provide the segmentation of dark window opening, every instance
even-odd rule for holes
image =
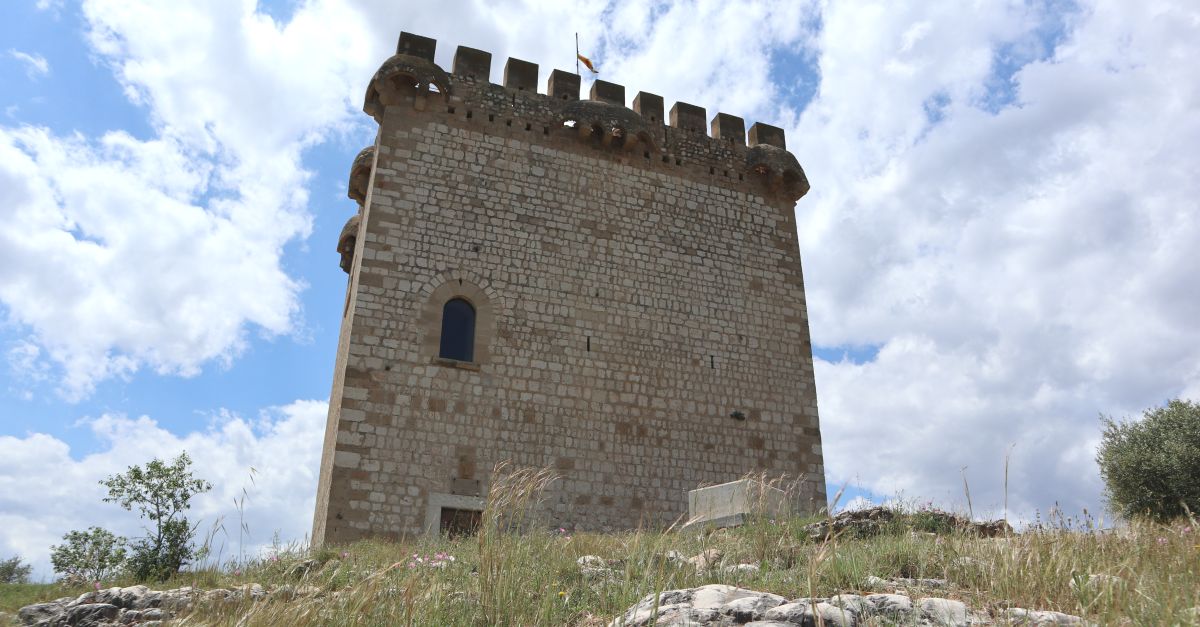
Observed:
[[[443,358],[466,362],[473,362],[473,356],[476,311],[474,307],[464,299],[457,298],[447,301],[443,308],[439,356]]]
[[[477,533],[481,523],[482,511],[448,508],[442,507],[440,514],[440,532],[452,538],[473,535]]]

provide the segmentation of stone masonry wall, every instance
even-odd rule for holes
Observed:
[[[502,87],[456,74],[435,93],[406,79],[374,110],[381,127],[354,249],[314,523],[313,543],[348,541],[367,536],[395,537],[425,531],[441,506],[472,509],[487,492],[491,468],[501,460],[558,471],[545,505],[546,523],[585,531],[668,524],[687,513],[687,490],[761,471],[802,479],[804,506],[821,508],[826,500],[815,392],[793,199],[746,165],[747,146],[660,123],[648,124],[641,143],[586,122],[564,127],[563,99]],[[467,365],[437,358],[441,305],[457,295],[472,301],[478,312],[475,362]]]

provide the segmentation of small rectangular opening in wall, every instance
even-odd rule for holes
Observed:
[[[451,106],[447,107],[447,113],[450,114],[454,114],[455,112],[455,107]]]
[[[714,355],[710,355],[710,367],[711,369],[715,369],[715,357]]]
[[[474,535],[478,532],[482,518],[482,512],[471,510],[442,507],[440,513],[440,532],[452,538]]]
[[[511,127],[512,125],[512,120],[510,119],[508,120],[506,120],[506,126]]]
[[[739,181],[743,180],[743,174],[739,173],[738,175],[738,179]]]
[[[488,117],[488,121],[490,122],[494,122],[494,114],[489,114]]]
[[[675,165],[680,166],[682,165],[682,163],[681,159],[676,159],[675,161]]]
[[[530,131],[531,129],[531,125],[530,123],[526,123],[525,128],[526,131]]]
[[[730,176],[729,175],[729,171],[727,170],[723,170],[723,175],[726,177]]]
[[[650,154],[649,151],[645,151],[647,152],[644,152],[644,157],[645,159],[649,159],[650,158]]]
[[[668,163],[669,161],[669,156],[665,155],[661,158],[664,163]]]
[[[470,120],[473,116],[473,112],[469,110],[468,110],[465,117]]]
[[[591,349],[591,340],[590,336],[587,336],[586,341],[586,349],[589,353]]]
[[[710,167],[710,175],[715,175],[715,169],[714,167]]]
[[[549,128],[548,126],[544,126],[543,129],[543,133],[544,135],[548,135],[549,133]]]

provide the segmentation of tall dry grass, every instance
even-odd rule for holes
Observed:
[[[538,503],[555,476],[547,470],[500,468],[485,509],[479,535],[467,538],[421,537],[395,542],[368,541],[311,551],[282,548],[279,554],[247,562],[238,574],[220,567],[179,575],[170,586],[233,587],[254,582],[274,591],[261,601],[200,601],[182,625],[267,625],[602,625],[650,592],[723,582],[794,598],[862,591],[866,576],[946,579],[948,587],[935,590],[908,589],[912,596],[947,596],[998,615],[1006,607],[1052,610],[1083,616],[1098,625],[1200,625],[1191,608],[1200,607],[1200,530],[1192,520],[1165,525],[1138,522],[1108,530],[1088,519],[1072,520],[1057,516],[1012,536],[984,540],[953,529],[930,535],[918,508],[907,508],[879,535],[867,538],[839,536],[814,541],[804,527],[815,519],[756,517],[741,527],[721,530],[644,529],[614,534],[562,533],[547,528],[538,514]],[[712,548],[724,554],[717,569],[702,572],[668,557],[670,550],[690,557]],[[585,577],[575,561],[585,554],[605,558],[610,575]],[[722,567],[742,563],[759,565],[757,572],[723,572]]]

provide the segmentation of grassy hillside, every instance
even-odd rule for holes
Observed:
[[[986,538],[944,524],[944,518],[927,511],[904,511],[869,534],[846,531],[825,539],[812,538],[810,519],[758,520],[740,528],[712,531],[641,531],[608,535],[532,529],[522,516],[529,502],[490,503],[481,535],[462,539],[422,538],[401,542],[364,542],[312,552],[286,551],[243,565],[180,574],[168,583],[148,584],[157,589],[173,587],[232,588],[256,582],[264,587],[264,599],[235,602],[202,602],[184,624],[247,625],[602,625],[650,592],[724,582],[788,597],[825,597],[844,592],[891,591],[864,585],[867,577],[945,579],[946,586],[928,590],[908,586],[911,596],[953,597],[994,615],[1008,607],[1053,610],[1082,616],[1099,624],[1167,625],[1200,623],[1190,609],[1200,605],[1200,532],[1189,522],[1166,525],[1140,524],[1103,531],[1061,519],[1014,535]],[[12,612],[23,603],[66,594],[50,587],[0,586],[0,611]],[[680,561],[671,551],[688,558],[708,551],[715,564],[704,570]],[[603,559],[582,570],[576,560],[590,554]],[[750,563],[759,569],[735,567]]]

